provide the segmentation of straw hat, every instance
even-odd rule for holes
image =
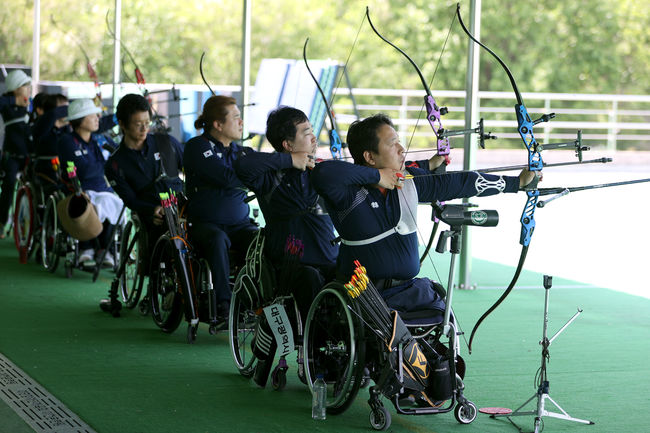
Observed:
[[[81,241],[87,241],[95,238],[103,231],[103,226],[94,207],[85,193],[80,196],[72,195],[68,196],[57,203],[57,211],[61,225],[66,232],[71,236]]]

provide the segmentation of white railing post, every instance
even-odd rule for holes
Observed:
[[[406,145],[407,135],[407,128],[406,121],[408,117],[408,96],[402,93],[401,98],[401,104],[398,111],[399,113],[399,136],[401,144],[404,146]]]
[[[552,128],[552,122],[544,122],[543,137],[543,143],[549,143],[550,139],[550,135]],[[551,102],[550,98],[546,97],[544,101],[544,110],[545,114],[550,113],[551,107]]]
[[[613,99],[611,111],[609,113],[609,121],[612,126],[608,129],[607,146],[608,151],[615,152],[617,147],[617,141],[616,137],[617,133],[617,129],[616,125],[617,121],[618,101]]]

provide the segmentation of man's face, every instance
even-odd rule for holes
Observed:
[[[305,121],[296,125],[296,135],[294,139],[285,141],[285,149],[292,153],[295,152],[306,152],[313,155],[316,151],[317,145],[317,141],[313,131],[312,126],[309,121]]]
[[[391,168],[397,170],[403,170],[405,158],[403,146],[400,144],[399,137],[394,128],[386,124],[383,124],[377,131],[377,135],[379,139],[377,154],[376,152],[365,152],[367,165],[378,169],[387,168]]]
[[[227,114],[224,122],[217,121],[213,122],[215,127],[222,137],[230,142],[224,144],[240,139],[243,131],[243,122],[239,108],[234,104],[227,106]]]
[[[140,144],[145,140],[150,127],[151,120],[148,111],[140,111],[131,115],[129,125],[125,129],[124,125],[120,124],[124,132],[125,137],[134,142]]]

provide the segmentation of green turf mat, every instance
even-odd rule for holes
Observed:
[[[99,311],[98,302],[108,291],[111,274],[105,271],[94,285],[89,274],[77,272],[68,280],[61,269],[52,276],[32,261],[21,266],[10,240],[0,241],[0,351],[100,433],[127,432],[345,432],[371,431],[368,420],[367,390],[362,390],[349,411],[321,422],[311,420],[309,392],[296,376],[295,356],[291,355],[287,388],[281,392],[259,388],[238,374],[232,362],[225,332],[212,337],[201,325],[195,345],[185,343],[185,323],[172,335],[161,333],[150,318],[128,310],[118,319]],[[589,288],[579,282],[557,279],[554,283],[563,288],[551,289],[549,336],[559,329],[580,307],[585,311],[551,346],[548,370],[551,396],[572,416],[596,421],[594,427],[545,418],[545,432],[624,433],[650,431],[646,410],[650,408],[650,300],[599,288]],[[534,288],[516,290],[485,322],[476,335],[473,355],[468,355],[463,341],[463,356],[467,363],[466,396],[478,406],[502,406],[514,408],[535,393],[534,378],[539,365],[544,296],[541,274],[523,272],[521,285]],[[493,420],[480,413],[474,424],[458,425],[452,413],[418,417],[397,415],[390,406],[393,417],[392,432],[517,432],[504,420]],[[500,296],[501,290],[455,291],[454,308],[466,337],[479,316]],[[484,285],[503,286],[511,276],[514,269],[475,259],[472,269]],[[0,432],[20,432],[10,426],[12,417],[0,409]],[[523,417],[517,420],[527,430],[532,429],[533,417]]]

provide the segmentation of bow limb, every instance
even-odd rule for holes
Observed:
[[[523,265],[525,261],[528,250],[528,246],[522,246],[521,252],[518,265],[514,275],[510,283],[507,288],[499,298],[478,320],[471,332],[469,341],[468,346],[468,350],[471,355],[472,349],[472,343],[478,328],[483,321],[504,301],[509,294],[514,288],[516,283],[523,268]]]
[[[427,119],[437,139],[437,155],[445,156],[445,163],[449,165],[449,157],[450,149],[448,137],[444,137],[444,128],[442,127],[441,116],[447,113],[446,107],[439,107],[436,102],[426,81],[420,69],[417,65],[405,52],[383,36],[375,27],[370,17],[369,9],[367,6],[366,11],[366,15],[371,28],[378,37],[401,53],[409,61],[416,71],[421,81],[423,87],[426,93],[425,98],[425,105],[427,112]]]
[[[146,96],[149,93],[145,87],[146,82],[144,76],[140,70],[138,65],[133,56],[121,39],[117,37],[114,31],[110,26],[109,17],[110,10],[107,10],[105,18],[107,29],[110,36],[119,41],[120,45],[124,50],[129,58],[135,69],[134,70],[137,85],[138,85]]]
[[[206,79],[204,75],[203,68],[203,61],[205,54],[205,52],[202,52],[199,65],[200,74],[204,82],[210,91],[213,96],[215,96],[215,92],[214,92]]]
[[[101,98],[101,94],[100,83],[96,72],[93,66],[89,56],[87,52],[78,38],[71,34],[71,38],[75,44],[81,51],[86,61],[86,69],[89,77],[94,83],[95,91],[96,95],[94,99],[96,104],[103,110],[107,108],[102,104]],[[51,22],[56,29],[61,33],[66,34],[59,26],[53,15],[51,13],[50,18]]]
[[[517,101],[515,108],[519,134],[528,152],[528,171],[541,171],[544,166],[539,147],[533,133],[533,126],[540,121],[548,120],[544,118],[535,122],[531,120],[513,75],[503,60],[493,51],[474,37],[464,24],[460,12],[460,4],[457,4],[456,14],[463,30],[471,40],[483,48],[495,58],[505,71],[509,79]],[[512,280],[502,295],[479,319],[472,330],[468,346],[471,353],[471,344],[477,330],[486,317],[498,307],[513,289],[522,269],[535,226],[534,215],[540,191],[535,187],[535,189],[526,191],[527,199],[520,219],[521,227],[520,242],[522,249],[518,265]]]
[[[303,48],[303,59],[306,67],[318,90],[324,102],[329,120],[330,120],[331,128],[329,131],[330,146],[330,150],[334,159],[342,159],[342,142],[338,133],[334,113],[323,90],[322,89],[319,82],[314,75],[308,64],[306,51],[309,40],[309,37],[305,41]]]
[[[529,153],[529,170],[534,171],[541,171],[543,167],[543,163],[540,152],[538,148],[539,146],[533,134],[533,127],[536,122],[532,121],[525,106],[524,102],[513,75],[503,60],[493,51],[473,36],[465,25],[460,14],[460,4],[458,4],[456,12],[460,25],[469,38],[490,53],[500,64],[506,73],[509,79],[517,100],[517,104],[515,107],[518,125],[518,131]]]
[[[490,53],[500,64],[508,76],[517,100],[515,107],[518,126],[518,131],[528,152],[528,170],[533,171],[541,171],[544,165],[539,146],[533,134],[533,126],[538,122],[533,122],[530,117],[525,106],[524,102],[513,75],[503,60],[493,51],[474,37],[469,31],[465,25],[460,14],[460,4],[458,4],[456,12],[460,25],[469,38]],[[539,191],[536,189],[527,191],[527,200],[520,221],[522,226],[520,240],[521,246],[529,246],[535,226],[534,214],[539,194]],[[549,120],[543,117],[540,121]]]

